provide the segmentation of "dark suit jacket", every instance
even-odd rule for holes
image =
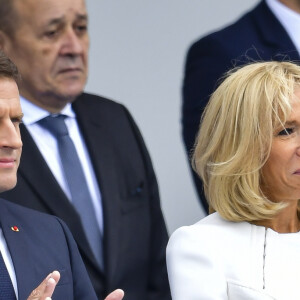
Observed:
[[[257,61],[278,60],[276,61],[288,60],[299,61],[300,57],[294,45],[285,30],[268,7],[263,0],[252,10],[243,16],[233,24],[221,30],[208,35],[193,44],[190,48],[187,55],[185,69],[185,74],[183,86],[183,101],[182,110],[183,138],[189,158],[194,145],[195,137],[198,131],[201,115],[208,101],[210,96],[216,87],[218,79],[227,71],[235,66],[239,66],[252,61]],[[201,181],[193,171],[193,175],[198,194],[205,209],[207,210],[208,206],[204,195]]]
[[[105,275],[98,267],[89,247],[78,215],[56,181],[25,126],[21,126],[21,134],[23,142],[23,151],[18,174],[18,182],[16,188],[2,195],[7,199],[25,206],[58,216],[66,222],[76,241],[90,277],[99,299],[103,300],[104,295],[118,287],[125,290],[127,300],[153,299],[171,299],[167,277],[165,258],[165,250],[168,238],[161,210],[157,183],[149,156],[140,133],[128,111],[121,105],[114,102],[94,95],[82,94],[73,104],[79,125],[90,155],[99,184],[102,197],[104,220],[104,251]]]
[[[97,299],[75,242],[69,230],[63,222],[55,217],[40,213],[30,209],[16,205],[0,198],[0,225],[11,255],[16,275],[18,290],[18,297],[20,300],[27,299],[32,290],[36,288],[48,274],[55,270],[61,271],[61,278],[53,295],[53,300],[93,300]],[[18,232],[10,230],[12,226],[17,226],[19,230]]]

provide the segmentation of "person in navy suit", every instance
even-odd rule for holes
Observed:
[[[127,300],[171,300],[167,275],[165,253],[168,236],[161,208],[157,181],[150,158],[142,137],[131,115],[123,105],[99,96],[83,93],[88,73],[88,52],[89,46],[88,23],[88,14],[84,0],[30,0],[14,1],[0,0],[0,47],[16,64],[23,78],[20,86],[21,104],[24,115],[23,122],[20,127],[23,144],[22,158],[18,172],[18,184],[14,189],[2,194],[4,198],[15,203],[56,216],[65,221],[74,237],[97,295],[101,300],[110,292],[118,288],[124,289]],[[79,158],[84,175],[81,182],[87,185],[86,202],[94,206],[90,216],[96,218],[95,226],[84,226],[82,211],[75,206],[74,194],[70,193],[70,186],[64,167],[64,160],[59,154],[56,137],[41,125],[40,121],[53,115],[63,117],[71,140]],[[99,238],[89,239],[88,234],[95,230],[100,230]],[[102,253],[93,249],[91,241],[102,249]],[[103,258],[96,257],[95,253]]]
[[[59,218],[35,211],[4,200],[0,198],[0,250],[1,264],[0,275],[1,279],[0,286],[0,299],[10,300],[17,299],[41,300],[53,298],[54,299],[75,300],[93,300],[97,298],[74,240],[68,228]],[[16,186],[17,178],[16,174],[20,161],[22,145],[19,126],[23,116],[20,103],[18,86],[19,76],[16,66],[0,50],[0,193],[9,190]],[[105,300],[122,300],[123,292],[119,290],[108,296]],[[45,277],[39,286],[40,280]]]
[[[183,87],[182,122],[182,131],[184,142],[189,159],[190,158],[199,126],[202,113],[212,93],[217,86],[223,74],[234,67],[255,61],[267,61],[272,60],[281,61],[286,60],[299,62],[300,58],[299,54],[300,46],[299,36],[300,32],[300,6],[299,1],[283,0],[264,0],[259,2],[257,6],[231,25],[223,29],[208,35],[195,42],[188,51],[186,60]],[[194,171],[192,171],[194,180],[199,197],[204,209],[208,212],[208,207],[203,190],[202,183]]]

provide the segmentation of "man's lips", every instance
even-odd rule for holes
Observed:
[[[16,160],[17,159],[11,158],[0,158],[0,168],[10,168],[15,166]]]
[[[62,74],[63,73],[69,73],[78,72],[82,72],[84,71],[80,68],[64,68],[66,69],[62,69],[58,72]]]
[[[300,175],[300,169],[296,170],[293,174],[298,175]]]

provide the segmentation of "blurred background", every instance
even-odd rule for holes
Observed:
[[[89,29],[91,40],[89,70],[89,78],[86,91],[107,97],[125,105],[129,109],[140,129],[150,153],[160,188],[161,203],[168,229],[170,234],[180,226],[193,224],[204,216],[202,209],[196,195],[184,150],[181,133],[181,90],[186,52],[192,42],[207,34],[233,22],[242,14],[257,4],[259,0],[185,0],[147,0],[87,0],[89,16]]]

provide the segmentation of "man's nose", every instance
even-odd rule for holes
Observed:
[[[0,147],[16,149],[18,149],[22,147],[22,141],[20,135],[19,127],[10,121],[8,121],[0,127]]]
[[[82,38],[76,34],[75,30],[72,28],[68,28],[70,29],[67,29],[63,37],[62,47],[61,50],[61,54],[68,55],[79,55],[83,53],[83,48],[84,50]]]

